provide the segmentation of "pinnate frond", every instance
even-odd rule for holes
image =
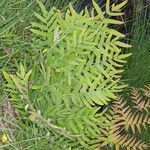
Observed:
[[[147,89],[143,89],[144,93],[143,92],[138,90],[134,88],[132,89],[131,94],[131,98],[135,104],[134,108],[135,108],[139,111],[146,111],[148,114],[148,110],[150,107],[150,98],[148,97],[150,89],[149,91],[148,87],[147,86]]]
[[[138,140],[135,136],[130,135],[125,132],[123,127],[121,123],[120,125],[118,122],[118,115],[113,111],[109,111],[109,114],[106,114],[106,119],[104,125],[100,129],[101,134],[100,134],[99,138],[98,138],[100,142],[99,147],[103,147],[107,145],[111,146],[110,147],[114,145],[116,150],[121,150],[119,149],[126,148],[128,150],[132,150],[132,149],[136,150],[140,149],[143,150],[148,148],[148,145],[144,142],[142,140]]]
[[[105,121],[101,124],[100,129],[100,135],[98,139],[99,139],[100,143],[98,149],[101,147],[105,147],[105,146],[109,145],[109,147],[115,146],[115,149],[119,150],[122,149],[132,150],[132,149],[136,150],[140,149],[141,150],[146,150],[149,146],[143,141],[137,138],[136,137],[135,135],[139,133],[142,134],[142,127],[147,130],[148,125],[150,125],[149,107],[147,107],[147,109],[146,113],[141,110],[140,112],[138,107],[137,109],[136,106],[133,110],[132,107],[128,105],[128,101],[126,101],[120,96],[119,95],[115,101],[114,100],[111,107],[110,105],[110,108],[107,113],[105,113],[103,117],[104,117]],[[146,96],[145,94],[145,90],[141,90],[141,92],[135,89],[132,89],[131,94],[131,98],[136,102],[134,102],[137,106],[141,104],[141,102],[145,101],[145,100]],[[134,135],[129,134],[130,130]],[[146,87],[146,91],[150,88]],[[135,108],[138,111],[134,111]],[[148,99],[146,99],[146,100],[150,100]],[[146,107],[146,105],[143,106]]]
[[[150,97],[150,84],[148,86],[147,84],[143,90],[144,92],[144,95],[148,97],[149,99]]]
[[[82,12],[78,13],[70,3],[67,13],[62,13],[54,7],[49,10],[46,9],[43,3],[39,0],[37,0],[42,13],[34,12],[34,14],[36,21],[32,22],[32,27],[31,31],[36,35],[35,40],[38,39],[37,47],[41,48],[40,52],[39,63],[33,70],[32,79],[34,80],[31,86],[29,84],[29,77],[32,71],[26,72],[21,65],[21,73],[16,73],[16,75],[11,75],[4,73],[8,84],[7,87],[12,86],[8,91],[13,96],[13,101],[17,97],[16,102],[20,100],[17,104],[20,111],[24,113],[23,109],[30,113],[28,115],[29,122],[30,121],[43,129],[47,130],[58,139],[59,137],[63,144],[74,149],[79,146],[84,149],[94,149],[99,145],[98,140],[100,130],[99,129],[105,121],[101,108],[107,108],[108,103],[112,100],[116,98],[115,93],[117,92],[121,92],[126,85],[121,82],[120,83],[121,73],[125,70],[121,69],[126,61],[125,59],[132,54],[122,54],[122,48],[132,47],[121,40],[125,35],[111,28],[111,24],[123,25],[123,22],[110,17],[113,16],[122,15],[121,8],[127,3],[125,2],[111,8],[108,0],[106,9],[107,15],[101,9],[94,0],[93,1],[93,5],[94,7],[90,13],[86,7]],[[118,126],[115,126],[110,133],[117,132]],[[110,119],[106,119],[106,123],[111,123]],[[105,140],[109,142],[113,139],[109,135],[109,140]],[[77,134],[79,138],[72,138]],[[117,136],[117,134],[113,134],[113,136]]]
[[[124,102],[122,98],[119,97],[115,102],[113,108],[113,109],[115,112],[117,116],[116,123],[118,123],[118,125],[122,125],[123,129],[124,127],[126,131],[129,131],[130,127],[132,131],[135,135],[136,128],[141,134],[141,127],[143,126],[145,129],[147,125],[150,124],[150,118],[149,114],[146,114],[146,116],[143,114],[135,112],[132,112],[131,108],[125,103],[127,102]]]
[[[23,110],[24,110],[26,105],[29,105],[31,106],[29,107],[33,107],[30,105],[31,103],[29,99],[28,92],[29,92],[28,90],[28,86],[29,76],[30,76],[32,71],[31,70],[27,72],[25,72],[25,70],[22,64],[20,64],[20,72],[17,73],[17,75],[11,74],[9,74],[5,72],[3,72],[3,74],[7,82],[4,86],[5,87],[5,91],[10,93],[10,97],[9,98],[12,103],[19,113],[21,113],[25,118],[25,111],[23,114]]]

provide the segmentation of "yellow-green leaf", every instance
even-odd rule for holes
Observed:
[[[32,27],[36,27],[42,30],[48,30],[47,26],[45,25],[39,24],[41,23],[31,22],[32,26]]]
[[[32,32],[38,35],[43,37],[47,37],[47,33],[45,32],[40,31],[35,29],[30,29]]]
[[[107,18],[103,19],[104,24],[105,23],[114,24],[120,25],[118,24],[123,24],[125,22],[113,19],[105,19]]]
[[[36,0],[39,5],[44,16],[45,17],[46,17],[48,12],[47,12],[45,7],[41,1],[40,0]]]
[[[46,24],[47,22],[47,20],[36,12],[34,12],[35,17],[36,17],[42,22]]]
[[[98,14],[100,19],[102,20],[104,17],[104,15],[101,9],[95,1],[96,0],[92,0],[93,5],[96,10]]]
[[[118,46],[126,48],[131,48],[132,46],[128,44],[118,41],[117,41],[114,43]]]
[[[120,9],[124,6],[125,6],[128,1],[129,0],[124,0],[123,2],[115,6],[115,4],[112,5],[112,11],[120,11]]]

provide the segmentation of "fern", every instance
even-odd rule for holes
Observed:
[[[124,127],[128,132],[129,128],[131,128],[133,133],[135,133],[136,127],[137,129],[141,134],[141,126],[144,126],[146,129],[146,125],[150,123],[149,120],[150,119],[148,114],[145,116],[144,117],[142,113],[142,116],[141,114],[136,112],[134,113],[131,112],[131,108],[128,107],[130,106],[127,107],[125,102],[124,104],[120,98],[117,103],[114,106],[115,110],[114,111],[116,110],[117,118],[118,118],[118,122],[120,122],[120,125],[124,125]]]
[[[18,112],[24,112],[24,110],[28,111],[30,115],[29,118],[32,122],[36,122],[40,121],[40,125],[44,125],[51,130],[55,130],[54,131],[64,135],[65,136],[69,138],[69,135],[66,134],[71,134],[64,129],[54,125],[49,122],[51,121],[44,118],[41,115],[40,110],[36,111],[36,110],[34,107],[33,103],[30,98],[28,90],[28,80],[30,75],[32,71],[30,69],[30,71],[26,73],[24,68],[22,64],[20,64],[20,74],[18,71],[16,75],[8,74],[5,72],[3,73],[6,80],[7,80],[8,84],[5,85],[6,89],[7,87],[6,91],[11,93],[10,97],[12,98],[10,99],[13,103]],[[20,114],[22,115],[23,118],[24,116],[24,114]],[[70,137],[71,139],[71,136]]]
[[[137,105],[133,106],[139,110],[137,111],[146,111],[148,114],[148,110],[150,107],[150,101],[146,98],[149,97],[149,89],[150,91],[149,86],[145,86],[148,88],[146,89],[144,89],[144,93],[142,96],[142,93],[137,90],[133,88],[131,92],[132,96],[130,97],[134,100],[132,101]]]
[[[55,76],[62,74],[64,74],[64,79],[68,81],[67,85],[74,88],[71,93],[79,93],[83,96],[89,97],[86,103],[91,103],[101,105],[107,104],[110,98],[115,98],[114,92],[120,91],[124,87],[123,85],[119,86],[118,83],[120,77],[121,76],[117,75],[124,71],[116,68],[117,67],[122,67],[122,63],[125,63],[124,59],[131,54],[120,54],[121,50],[120,47],[129,47],[131,46],[119,41],[120,38],[124,37],[124,35],[108,27],[108,23],[112,24],[117,23],[113,20],[105,18],[101,10],[98,6],[93,0],[94,7],[98,14],[97,16],[93,16],[94,8],[90,14],[86,9],[84,15],[82,11],[79,15],[71,5],[65,16],[62,15],[60,11],[53,8],[48,12],[40,1],[38,1],[43,15],[39,15],[37,12],[35,15],[39,20],[40,22],[36,23],[32,23],[34,28],[30,30],[38,35],[42,39],[46,46],[47,52],[45,55],[46,59],[45,63],[48,63],[52,71],[51,73]],[[98,98],[90,98],[94,95]],[[61,81],[57,81],[58,84]]]
[[[135,149],[135,150],[139,149],[143,150],[148,148],[148,146],[144,141],[140,140],[135,136],[138,132],[142,134],[141,130],[143,126],[146,130],[148,125],[150,125],[150,119],[149,112],[147,106],[143,105],[142,104],[144,110],[146,110],[146,114],[142,111],[138,109],[140,108],[135,106],[145,103],[145,98],[147,103],[149,103],[150,99],[146,96],[145,97],[145,93],[140,92],[134,88],[131,92],[131,100],[132,98],[135,105],[134,105],[133,109],[135,109],[138,111],[132,111],[131,106],[127,105],[127,101],[124,101],[123,98],[119,97],[113,102],[113,105],[111,109],[109,109],[109,112],[105,114],[104,118],[106,119],[104,124],[103,125],[100,129],[101,133],[102,133],[99,138],[100,142],[100,147],[102,147],[107,145],[114,146],[115,144],[116,149],[124,148],[129,149]],[[146,85],[147,89],[142,89],[143,91],[147,90],[148,93],[149,88],[150,87]],[[131,130],[134,135],[129,134],[130,132]],[[140,97],[138,96],[141,95]],[[138,105],[137,103],[138,100]]]
[[[26,113],[24,111],[25,105],[30,105],[31,109],[32,107],[31,103],[29,99],[28,88],[28,80],[31,73],[31,69],[29,72],[25,73],[25,71],[22,65],[20,65],[20,73],[17,73],[17,76],[12,74],[8,74],[5,72],[3,72],[3,74],[5,78],[8,83],[4,85],[6,88],[5,90],[10,93],[10,98],[11,96],[10,102],[11,100],[13,104],[15,108],[16,108],[19,113],[21,113],[22,117],[25,117],[26,115]]]
[[[126,36],[110,27],[111,24],[122,24],[123,22],[109,18],[112,16],[119,16],[124,14],[120,13],[121,9],[125,4],[124,2],[116,6],[113,6],[113,10],[110,10],[111,6],[108,0],[106,9],[107,15],[104,14],[94,0],[93,1],[94,8],[89,13],[86,8],[78,14],[70,3],[69,8],[65,14],[63,14],[53,6],[48,12],[41,1],[37,0],[38,3],[41,9],[42,14],[34,12],[37,21],[32,23],[32,32],[37,35],[36,39],[39,43],[38,47],[41,48],[41,52],[39,56],[39,60],[37,64],[34,64],[32,71],[27,71],[21,64],[19,68],[20,72],[13,75],[4,72],[4,76],[7,82],[6,89],[10,94],[11,101],[19,112],[25,118],[28,123],[32,122],[42,130],[45,135],[49,134],[49,140],[54,138],[52,145],[53,148],[61,145],[65,149],[96,149],[99,145],[99,139],[100,129],[103,125],[106,119],[103,115],[107,109],[107,105],[112,99],[116,98],[115,93],[121,91],[126,86],[120,82],[121,74],[123,71],[121,68],[126,61],[124,60],[131,54],[121,54],[121,48],[129,48],[131,46],[120,41]]]

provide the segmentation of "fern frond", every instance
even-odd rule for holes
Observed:
[[[116,120],[119,124],[117,125],[121,125],[126,129],[124,130],[129,131],[129,128],[131,128],[133,133],[135,134],[136,129],[137,127],[137,129],[141,134],[141,127],[143,126],[145,129],[147,124],[150,124],[150,118],[148,114],[145,117],[143,114],[137,113],[132,113],[131,108],[125,104],[127,103],[122,101],[124,100],[123,99],[119,97],[115,102],[113,111],[114,110],[116,114],[118,119]]]
[[[135,137],[128,134],[124,131],[124,122],[119,118],[123,118],[122,116],[118,115],[118,110],[115,105],[114,108],[116,109],[110,110],[109,111],[109,112],[105,114],[105,122],[102,127],[101,125],[100,131],[101,133],[98,139],[100,140],[99,148],[104,147],[107,145],[110,145],[110,147],[115,146],[115,149],[120,150],[118,149],[122,148],[120,149],[125,148],[128,150],[133,149],[137,150],[139,149],[143,150],[148,148],[148,145],[144,142],[141,140],[139,140]],[[124,104],[123,104],[121,105],[126,105]],[[115,110],[117,111],[114,111]]]
[[[125,14],[120,12],[122,8],[128,1],[129,0],[126,0],[123,2],[115,6],[115,4],[113,4],[111,8],[110,4],[110,0],[107,0],[106,7],[106,11],[109,16],[123,16],[121,15]]]
[[[94,149],[99,145],[98,138],[100,130],[99,129],[105,121],[101,108],[106,108],[108,104],[111,100],[116,98],[115,93],[121,91],[126,85],[120,82],[121,74],[124,71],[121,69],[126,61],[125,59],[131,54],[122,54],[121,47],[128,48],[131,46],[120,41],[121,38],[126,36],[110,28],[109,24],[122,24],[123,22],[111,18],[114,14],[106,17],[106,16],[99,7],[94,0],[93,1],[94,9],[90,12],[85,8],[81,13],[77,13],[70,3],[68,11],[64,14],[55,8],[54,7],[47,11],[41,0],[37,0],[42,13],[34,12],[37,21],[33,22],[31,31],[37,35],[36,39],[40,38],[39,47],[41,51],[38,65],[33,69],[34,73],[32,74],[33,84],[30,88],[28,78],[31,72],[26,72],[21,65],[21,72],[16,74],[15,76],[9,75],[8,83],[13,85],[9,91],[11,95],[13,90],[19,99],[21,97],[20,102],[23,101],[20,105],[29,113],[28,115],[31,122],[54,135],[55,139],[59,139],[63,141],[64,146],[71,147],[73,150],[79,146],[84,149]],[[124,3],[123,3],[116,7],[120,12],[120,10]],[[69,139],[75,135],[79,135],[78,138]]]
[[[118,96],[117,98],[112,104],[108,110],[103,116],[104,121],[100,126],[100,134],[99,139],[98,137],[100,143],[97,149],[102,148],[100,147],[105,147],[109,144],[109,147],[116,147],[114,148],[118,150],[121,149],[136,149],[134,150],[142,149],[140,150],[148,149],[149,146],[144,142],[142,140],[138,139],[135,137],[136,133],[136,129],[140,134],[142,134],[141,130],[143,126],[146,130],[148,125],[150,125],[150,119],[148,107],[144,104],[141,110],[140,111],[139,107],[134,108],[138,111],[136,111],[132,112],[132,107],[128,105],[127,101],[124,101],[122,97]],[[140,105],[141,107],[142,102],[145,101],[146,95],[144,94],[150,89],[146,85],[146,92],[144,88],[143,90],[142,88],[141,92],[133,88],[131,92],[131,98],[134,99],[136,106]],[[142,110],[148,109],[147,110],[146,115]],[[130,135],[130,129],[134,135]],[[149,101],[149,99],[146,99],[147,100]]]
[[[28,83],[29,77],[31,74],[31,69],[30,71],[26,73],[24,68],[21,63],[20,66],[20,73],[17,73],[17,75],[8,74],[5,72],[3,72],[4,78],[6,79],[7,83],[4,85],[6,89],[5,90],[10,93],[10,100],[19,113],[21,113],[24,118],[26,113],[22,110],[24,110],[26,105],[29,105],[30,108],[32,108],[32,106],[29,98],[28,91],[29,93],[28,88]]]
[[[143,88],[144,93],[144,97],[145,96],[149,98],[150,98],[150,84],[148,85],[146,85],[144,90]]]
[[[133,100],[133,101],[135,104],[134,108],[135,108],[140,111],[146,111],[148,114],[149,111],[148,110],[150,107],[150,99],[147,99],[149,91],[145,89],[142,90],[144,90],[144,94],[138,90],[134,88],[133,88],[131,92],[131,97]]]
[[[42,22],[41,27],[35,23],[31,23],[38,29],[30,29],[35,33],[42,37],[45,41],[49,38],[47,45],[48,47],[52,47],[48,50],[48,54],[47,58],[51,57],[50,61],[52,65],[51,67],[59,72],[63,72],[68,75],[68,82],[70,86],[73,79],[76,83],[80,89],[80,93],[85,93],[86,98],[88,94],[90,96],[88,99],[93,96],[94,103],[101,105],[107,104],[108,101],[110,101],[110,98],[115,98],[113,92],[121,91],[124,86],[116,86],[114,79],[120,78],[122,76],[118,75],[124,70],[118,70],[114,67],[122,66],[120,63],[125,63],[124,59],[130,55],[120,55],[121,49],[118,47],[129,47],[131,46],[119,41],[119,38],[124,37],[124,35],[114,30],[108,29],[108,23],[115,24],[120,24],[121,22],[111,19],[105,18],[103,13],[94,0],[93,0],[93,5],[98,14],[99,15],[91,17],[86,13],[82,15],[77,13],[74,9],[70,3],[70,5],[65,17],[57,17],[58,12],[61,15],[58,11],[54,13],[53,9],[48,12],[47,16],[42,15],[43,19],[36,14],[36,17]],[[117,41],[112,38],[113,36],[117,36]],[[52,20],[56,20],[49,26],[49,21],[52,23]],[[81,81],[87,81],[87,83],[83,85],[81,83],[84,83]],[[95,85],[96,81],[101,83],[99,85]],[[96,27],[100,26],[103,29],[97,29]],[[54,53],[51,51],[57,46]],[[54,37],[54,43],[49,41],[53,39]],[[108,85],[111,89],[105,89]],[[93,95],[97,95],[97,98],[96,100]],[[66,26],[70,24],[70,28],[68,31],[68,26]],[[45,29],[48,27],[47,32],[47,36]],[[78,72],[82,67],[83,71]],[[89,94],[88,93],[88,87],[90,87]],[[64,47],[60,46],[62,45],[67,45]],[[103,21],[98,21],[99,18]],[[75,72],[70,71],[75,69]],[[98,76],[96,80],[95,79],[95,76]],[[39,4],[42,5],[42,9],[44,4]],[[78,85],[79,81],[81,85]],[[102,93],[98,95],[96,93]],[[119,63],[115,63],[118,61]],[[91,80],[95,80],[94,82]],[[107,96],[106,98],[105,93]],[[86,80],[83,79],[86,78]]]
[[[67,127],[67,129],[75,134],[82,135],[78,138],[80,145],[87,148],[90,146],[96,147],[97,143],[90,145],[90,142],[94,142],[98,136],[98,125],[95,109],[95,107],[105,105],[112,99],[116,98],[114,92],[120,92],[126,85],[119,85],[118,82],[121,76],[119,75],[124,71],[120,69],[116,69],[116,67],[122,67],[125,62],[125,58],[130,55],[121,55],[121,47],[130,47],[130,46],[119,41],[124,35],[108,27],[108,24],[122,24],[123,22],[111,19],[112,18],[106,18],[104,14],[94,0],[93,1],[93,5],[97,14],[96,16],[90,12],[89,13],[85,7],[84,13],[78,14],[70,3],[69,8],[64,16],[60,11],[53,8],[48,12],[47,16],[42,15],[42,18],[35,14],[39,20],[38,24],[32,23],[33,27],[32,31],[42,38],[44,43],[46,44],[47,53],[45,53],[46,63],[51,69],[50,81],[49,92],[51,95],[53,104],[51,104],[52,108],[56,105],[65,104],[59,109],[58,113],[62,109],[69,110],[70,117],[66,118],[61,118],[59,114],[59,120],[54,119],[55,123],[62,127]],[[73,105],[79,108],[78,109],[72,108]],[[40,21],[42,26],[38,26]],[[47,31],[45,27],[48,27]]]

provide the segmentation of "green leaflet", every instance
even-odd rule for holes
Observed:
[[[121,8],[125,6],[128,1],[129,0],[124,0],[123,2],[115,6],[115,4],[112,5],[112,11],[120,11]]]
[[[34,22],[31,22],[32,26],[32,27],[36,27],[42,30],[48,30],[47,26]]]
[[[45,6],[43,4],[40,0],[36,0],[40,7],[44,17],[46,17],[48,13],[46,10]]]
[[[103,19],[104,24],[105,23],[114,24],[123,24],[124,22],[112,19]]]
[[[122,47],[129,48],[133,47],[131,45],[118,41],[114,43],[117,44],[115,45]]]
[[[116,12],[118,13],[113,12],[114,11],[118,10],[119,12],[120,10],[125,4],[123,1],[121,4],[120,4],[116,6],[113,4],[112,6],[112,13],[110,9],[111,9],[110,4],[110,0],[107,0],[106,5],[106,11],[108,15],[113,16],[121,16],[125,13]]]
[[[34,12],[34,14],[41,22],[46,23],[47,23],[47,20],[36,12]]]
[[[104,16],[104,15],[101,9],[98,5],[94,0],[92,0],[94,8],[95,8],[98,14],[100,19],[103,20]]]
[[[40,30],[31,29],[32,32],[42,37],[43,39],[43,37],[47,37],[47,33],[46,32],[38,31]]]
[[[4,71],[3,72],[3,73],[5,80],[9,83],[8,86],[13,89],[14,87],[15,89],[15,87],[11,79],[8,74]]]

